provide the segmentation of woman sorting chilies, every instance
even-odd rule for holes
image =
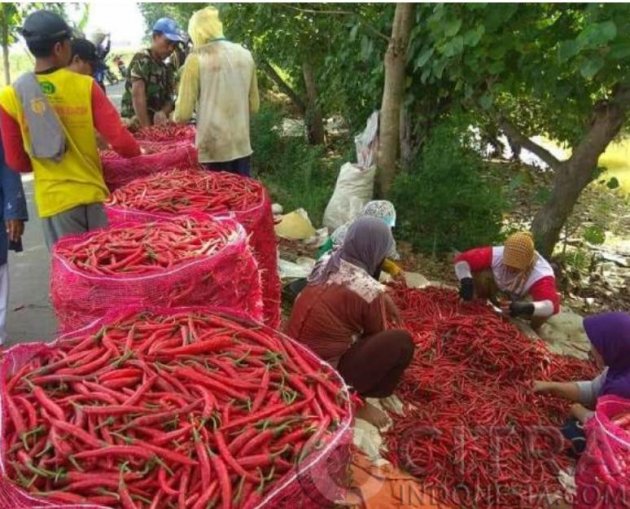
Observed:
[[[391,249],[394,243],[390,227],[381,220],[369,217],[362,217],[353,222],[346,235],[342,246],[334,250],[330,257],[320,260],[309,277],[307,286],[300,294],[294,306],[288,329],[289,335],[308,346],[318,355],[337,369],[348,385],[354,388],[362,397],[383,398],[391,395],[412,358],[414,347],[410,334],[406,331],[387,328],[388,317],[396,319],[395,306],[384,287],[374,278]],[[366,402],[355,416],[380,427],[387,423],[387,414]]]
[[[560,311],[560,301],[556,286],[555,276],[551,265],[535,250],[533,236],[528,232],[517,232],[506,239],[504,246],[487,246],[470,250],[455,256],[455,271],[460,284],[460,296],[465,301],[470,301],[475,297],[495,301],[495,305],[500,305],[506,315],[528,319],[534,329],[539,329],[545,321]],[[508,298],[504,303],[497,302],[502,294]]]
[[[597,401],[600,396],[609,395],[630,399],[630,314],[621,312],[610,312],[584,318],[584,327],[588,338],[591,343],[591,356],[602,373],[591,381],[576,381],[562,382],[536,381],[533,388],[536,393],[553,395],[574,402],[571,408],[571,419],[564,426],[563,433],[572,443],[574,452],[579,455],[585,447],[585,438],[581,427],[594,413]]]

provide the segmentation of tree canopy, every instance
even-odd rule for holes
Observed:
[[[555,179],[547,202],[533,222],[540,248],[549,254],[582,189],[598,174],[597,158],[627,124],[627,109],[630,104],[630,4],[497,4],[475,3],[471,4],[416,4],[407,45],[400,124],[399,148],[399,168],[408,167],[434,127],[445,117],[459,111],[473,114],[477,127],[492,138],[505,133],[515,146],[524,147],[539,156],[554,171]],[[311,141],[320,144],[324,139],[315,132],[320,119],[335,114],[343,117],[353,132],[359,131],[370,112],[380,107],[385,79],[384,57],[391,41],[396,4],[271,4],[238,3],[219,6],[227,37],[250,47],[262,71],[287,95],[305,118]],[[141,4],[148,23],[162,15],[170,15],[186,26],[185,20],[200,4]],[[530,139],[535,135],[543,135],[564,144],[573,154],[568,160],[559,160]]]

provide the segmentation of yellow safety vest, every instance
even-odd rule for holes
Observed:
[[[64,212],[78,206],[103,202],[109,194],[103,178],[102,169],[98,152],[92,112],[92,87],[94,83],[93,78],[72,72],[66,69],[60,69],[48,74],[38,74],[37,78],[44,94],[58,115],[62,125],[66,139],[67,151],[59,162],[48,159],[39,159],[31,157],[35,183],[35,197],[40,217],[45,218]],[[24,118],[23,107],[12,86],[6,86],[0,92],[0,106],[19,123],[26,152],[30,154],[30,145],[29,131]],[[38,104],[34,103],[28,107],[36,108]]]

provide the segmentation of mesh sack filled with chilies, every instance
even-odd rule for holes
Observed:
[[[0,422],[1,448],[0,509],[32,509],[42,507],[69,509],[176,507],[289,508],[315,509],[333,506],[344,494],[351,439],[351,403],[347,387],[337,372],[297,342],[230,309],[196,308],[133,308],[113,311],[83,329],[64,335],[52,344],[32,343],[12,347],[0,363],[1,403],[5,418]]]
[[[111,192],[135,179],[173,168],[193,165],[197,163],[197,151],[193,143],[189,140],[178,141],[162,142],[140,141],[140,145],[145,153],[137,157],[125,158],[110,150],[100,151],[101,161],[105,183]]]
[[[233,218],[243,225],[250,236],[250,243],[261,272],[263,298],[264,320],[267,325],[277,327],[280,322],[280,306],[281,286],[277,268],[277,246],[271,202],[264,186],[255,180],[224,172],[212,172],[193,168],[167,171],[134,181],[114,192],[106,204],[108,217],[112,223],[131,220],[138,221],[147,221],[171,218],[175,215],[195,212],[216,215],[230,214]]]
[[[201,216],[179,216],[170,221],[162,221],[150,223],[130,222],[114,225],[108,228],[61,239],[53,248],[50,290],[53,306],[63,331],[76,329],[101,317],[109,309],[134,305],[159,305],[172,306],[195,305],[219,305],[240,310],[256,319],[262,318],[262,307],[260,277],[257,264],[249,246],[246,232],[242,226],[232,219]]]
[[[574,503],[575,509],[620,509],[630,507],[630,401],[616,396],[601,396],[598,401],[595,413],[586,423],[585,430],[587,441],[586,449],[578,463],[576,473],[577,494]]]
[[[189,125],[163,124],[165,125],[155,125],[142,128],[133,133],[133,136],[138,140],[158,143],[162,142],[185,141],[194,142],[196,135],[196,127]]]

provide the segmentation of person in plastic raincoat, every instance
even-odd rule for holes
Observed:
[[[186,60],[182,72],[178,97],[173,118],[174,122],[185,123],[191,119],[195,110],[197,115],[197,145],[200,163],[210,170],[227,171],[244,176],[250,176],[250,158],[252,151],[250,140],[250,115],[260,108],[255,66],[251,53],[241,46],[225,39],[217,9],[209,7],[194,13],[190,20],[188,30],[193,43],[193,49]]]

